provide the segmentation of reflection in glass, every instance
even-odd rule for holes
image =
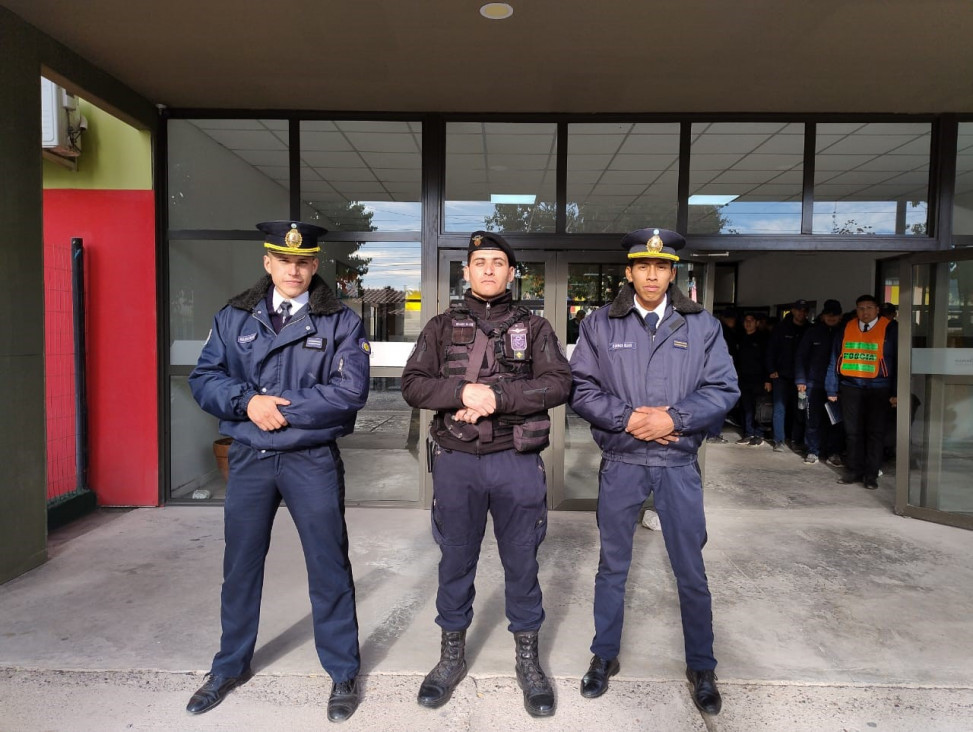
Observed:
[[[567,231],[572,233],[625,232],[648,226],[676,228],[680,125],[676,123],[583,123],[568,125]]]
[[[799,234],[801,230],[803,173],[804,124],[781,123],[693,123],[690,162],[689,233],[697,234]]]
[[[953,210],[953,233],[959,235],[973,235],[973,122],[961,122],[958,126],[956,173]]]
[[[445,230],[467,232],[481,229],[506,232],[554,232],[555,226],[557,133],[555,124],[539,123],[471,123],[448,123],[446,129]]]
[[[409,406],[402,397],[400,378],[373,378],[371,378],[369,397],[365,408],[358,413],[354,432],[338,440],[346,474],[346,503],[394,501],[416,502],[420,500],[420,486],[417,478],[419,449],[425,443],[420,424],[420,411]]]
[[[973,470],[973,261],[965,261],[914,266],[913,346],[910,352],[912,371],[910,406],[909,504],[955,513],[973,514],[973,483],[968,479]]]
[[[302,121],[300,125],[302,218],[333,231],[417,231],[421,229],[421,123],[386,121]]]
[[[883,234],[926,236],[930,154],[931,150],[931,125],[927,123],[823,123],[817,125],[814,185],[813,234],[858,235]]]
[[[252,229],[256,222],[284,218],[290,210],[288,124],[287,120],[180,120],[168,121],[168,214],[170,229]]]

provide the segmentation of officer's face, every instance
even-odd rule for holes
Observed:
[[[277,291],[283,296],[289,299],[299,296],[309,289],[312,277],[316,273],[319,263],[318,257],[291,255],[274,253],[264,255],[264,266],[266,271],[271,277]]]
[[[491,299],[503,293],[515,276],[515,268],[509,266],[506,254],[499,250],[484,250],[473,253],[464,269],[464,277],[469,284],[473,294],[483,299]]]
[[[833,327],[837,325],[841,319],[841,316],[836,314],[830,313],[822,314],[821,318],[828,327]]]
[[[793,322],[798,325],[803,324],[807,320],[808,314],[808,310],[803,308],[796,308],[792,310]]]
[[[757,328],[757,323],[756,319],[752,316],[748,316],[750,315],[744,317],[743,326],[746,333],[751,335],[756,332]]]
[[[660,259],[641,259],[626,267],[626,279],[633,284],[636,296],[641,306],[649,310],[656,308],[662,302],[669,285],[675,279],[675,270],[671,261]]]
[[[869,301],[864,301],[857,304],[856,307],[857,316],[861,322],[866,323],[870,322],[878,316],[879,312],[879,308],[876,303]]]

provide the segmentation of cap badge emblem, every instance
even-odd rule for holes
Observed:
[[[472,237],[472,244],[477,247],[481,245],[483,237],[479,235]]]
[[[287,233],[285,237],[285,244],[291,247],[300,247],[303,242],[303,238],[301,234],[292,223],[292,228]]]
[[[647,251],[655,253],[661,252],[665,243],[657,233],[647,242],[646,247]]]

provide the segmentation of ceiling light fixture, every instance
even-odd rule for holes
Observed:
[[[502,20],[511,17],[513,13],[513,7],[506,3],[493,2],[482,5],[480,9],[480,14],[484,17],[491,20]]]
[[[534,205],[536,202],[536,195],[522,194],[491,194],[491,204],[505,204]]]
[[[739,197],[739,195],[713,195],[698,194],[689,196],[688,205],[702,205],[721,206],[726,205]]]

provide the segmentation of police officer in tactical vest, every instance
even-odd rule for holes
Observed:
[[[433,483],[432,533],[441,550],[436,622],[442,629],[440,661],[425,678],[418,691],[418,704],[433,708],[443,706],[466,674],[465,637],[473,616],[474,579],[488,512],[492,515],[498,547],[505,574],[506,614],[515,640],[517,677],[528,713],[540,717],[553,715],[556,704],[552,686],[538,660],[538,631],[545,617],[538,577],[537,549],[547,533],[546,480],[540,452],[548,443],[550,424],[548,410],[565,402],[571,387],[571,370],[549,322],[514,302],[506,287],[514,278],[516,263],[512,249],[500,235],[480,231],[471,235],[464,277],[470,285],[462,303],[433,318],[423,330],[402,374],[402,394],[410,406],[436,410],[430,428]]]

